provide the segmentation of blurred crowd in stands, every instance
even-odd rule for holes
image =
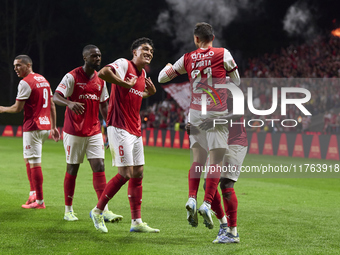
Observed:
[[[331,36],[327,38],[323,37],[317,37],[312,41],[298,46],[292,45],[286,48],[282,48],[279,52],[271,54],[267,53],[262,56],[248,60],[248,67],[244,72],[240,73],[242,80],[241,87],[245,96],[245,103],[247,100],[247,87],[253,87],[253,105],[255,109],[262,110],[270,109],[272,105],[272,87],[301,87],[306,89],[311,92],[311,100],[304,105],[313,116],[320,115],[325,117],[319,117],[321,127],[323,122],[323,129],[318,131],[325,133],[340,133],[340,115],[339,111],[340,103],[340,86],[339,79],[334,78],[340,78],[340,37]],[[280,89],[278,89],[278,103],[276,111],[269,116],[257,116],[253,115],[248,111],[245,116],[245,120],[258,119],[259,124],[264,123],[262,127],[247,127],[253,131],[280,132],[294,131],[305,132],[310,131],[311,120],[311,116],[305,116],[295,105],[287,105],[287,112],[285,116],[281,116]],[[143,128],[156,128],[176,130],[183,130],[186,122],[186,115],[184,110],[169,96],[162,102],[156,103],[141,112]],[[294,119],[298,121],[297,127],[284,127],[279,123],[284,119]],[[295,93],[290,93],[289,98],[305,97],[303,94]],[[265,121],[265,119],[280,119],[280,121]],[[293,123],[286,122],[285,125],[293,125]],[[251,125],[256,126],[255,120]]]
[[[162,102],[155,103],[151,106],[146,109],[141,111],[142,128],[154,128],[176,130],[184,130],[187,115],[183,109],[178,105],[176,101],[175,102],[168,93],[168,97]]]

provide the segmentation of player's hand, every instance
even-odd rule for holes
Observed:
[[[213,128],[213,125],[214,119],[210,118],[206,118],[208,119],[201,120],[203,121],[199,126],[199,128],[206,131],[207,130]]]
[[[3,106],[0,106],[0,113],[3,113]]]
[[[191,125],[191,123],[189,122],[185,125],[185,129],[188,135],[196,135],[200,133],[199,129],[195,126]]]
[[[68,105],[69,109],[73,111],[75,114],[80,115],[84,113],[85,109],[83,105],[84,105],[84,103],[76,102],[74,102],[70,101]]]
[[[128,86],[132,87],[136,84],[137,78],[138,77],[133,77],[132,79],[128,78],[126,78],[126,81],[124,82],[126,82]]]
[[[52,131],[50,131],[52,139],[56,142],[58,142],[60,139],[60,134],[58,129],[56,128],[52,129],[50,130]]]
[[[156,89],[150,77],[146,78],[145,77],[145,82],[147,91],[149,95],[154,95],[156,93]]]

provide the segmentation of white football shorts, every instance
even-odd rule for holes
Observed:
[[[236,182],[238,179],[240,175],[241,166],[242,166],[244,159],[247,153],[247,146],[235,145],[229,145],[229,149],[225,155],[224,157],[223,164],[222,168],[219,170],[221,173],[220,177],[223,178],[227,178],[232,180]],[[209,158],[208,156],[206,167],[204,173],[204,178],[206,178],[209,170],[210,161],[209,163]]]
[[[35,162],[33,163],[41,163],[42,147],[42,145],[49,135],[50,130],[37,130],[33,131],[23,132],[23,155],[25,159],[29,159],[36,158]]]
[[[227,154],[224,157],[224,162],[221,174],[221,177],[230,179],[236,182],[238,179],[241,171],[241,167],[243,163],[245,157],[247,153],[247,146],[235,145],[229,145],[229,149]]]
[[[126,130],[111,126],[107,127],[108,138],[109,144],[112,157],[112,165],[117,167],[130,166],[139,166],[145,164],[144,157],[144,150],[143,145],[142,136],[139,137],[131,134],[128,132]]]
[[[86,137],[82,137],[73,135],[63,132],[63,143],[65,151],[66,157],[66,162],[69,164],[78,164],[83,163],[84,156],[86,155],[87,159],[105,158],[105,154],[104,147],[103,137],[101,133],[92,136]]]
[[[206,131],[200,130],[200,133],[196,135],[189,135],[190,144],[191,149],[196,142],[204,149],[208,152],[208,151],[213,149],[224,148],[228,149],[228,144],[227,144],[229,132],[227,124],[222,125],[215,125],[217,126]],[[189,114],[189,121],[193,126],[197,126],[202,123],[202,119],[208,118],[212,118],[218,116],[224,115],[228,113],[228,111],[222,112],[207,112],[207,115],[203,116],[201,115],[201,111],[190,109]]]

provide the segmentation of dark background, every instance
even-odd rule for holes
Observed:
[[[157,19],[162,12],[168,11],[171,20],[185,19],[187,14],[179,15],[175,10],[173,5],[165,0],[140,1],[134,0],[130,1],[100,0],[95,1],[85,0],[50,1],[0,0],[0,105],[10,105],[14,103],[19,80],[13,70],[13,59],[20,54],[27,54],[32,58],[34,71],[43,75],[49,80],[54,91],[63,76],[71,70],[83,64],[82,53],[83,47],[88,44],[96,44],[102,52],[102,66],[121,57],[131,59],[130,46],[135,39],[145,36],[154,40],[155,50],[154,58],[149,68],[148,72],[158,89],[157,94],[144,101],[142,107],[165,98],[165,93],[157,83],[158,73],[166,63],[176,61],[182,53],[183,46],[180,42],[176,43],[176,36],[174,31],[184,29],[192,32],[193,27],[181,26],[172,27],[169,33],[157,29]],[[248,58],[261,56],[265,53],[275,52],[291,44],[307,43],[315,36],[329,34],[331,30],[340,27],[340,5],[338,0],[307,0],[303,1],[289,0],[278,1],[270,0],[261,0],[255,1],[241,0],[242,6],[238,5],[237,1],[231,1],[215,0],[228,6],[237,6],[237,15],[227,25],[216,27],[219,32],[216,36],[222,39],[223,46],[230,50],[239,66],[241,75],[247,67]],[[283,20],[289,7],[294,4],[301,4],[310,11],[311,17],[307,22],[306,27],[313,26],[314,30],[312,34],[299,33],[290,35],[283,28]],[[0,114],[0,124],[11,124],[18,125],[22,124],[22,114]],[[205,21],[211,23],[215,26],[213,12],[210,16],[203,14],[204,20],[198,12],[193,22]],[[193,10],[200,1],[182,0],[189,8]],[[62,126],[64,109],[58,107],[58,126]],[[174,82],[180,82],[187,79],[184,75]],[[192,42],[192,51],[194,46]]]

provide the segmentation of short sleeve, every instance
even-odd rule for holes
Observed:
[[[184,54],[181,58],[176,61],[173,65],[174,70],[180,74],[184,74],[187,73],[187,72],[184,65]]]
[[[117,75],[123,80],[124,80],[128,69],[128,63],[126,59],[122,58],[118,59],[112,63],[107,65],[108,66],[115,70],[116,75]]]
[[[230,52],[226,49],[224,49],[224,55],[223,57],[224,67],[227,71],[227,73],[231,72],[238,68],[237,65],[234,60]]]
[[[16,99],[19,100],[26,100],[30,97],[32,89],[31,88],[27,82],[23,80],[22,79],[19,83],[18,87],[18,91]]]
[[[63,78],[59,85],[58,86],[56,90],[56,91],[60,93],[66,98],[72,95],[74,89],[74,85],[75,81],[73,76],[69,73],[67,73]]]
[[[104,102],[108,100],[109,96],[105,80],[104,83],[104,84],[102,92],[100,98],[100,102]]]

